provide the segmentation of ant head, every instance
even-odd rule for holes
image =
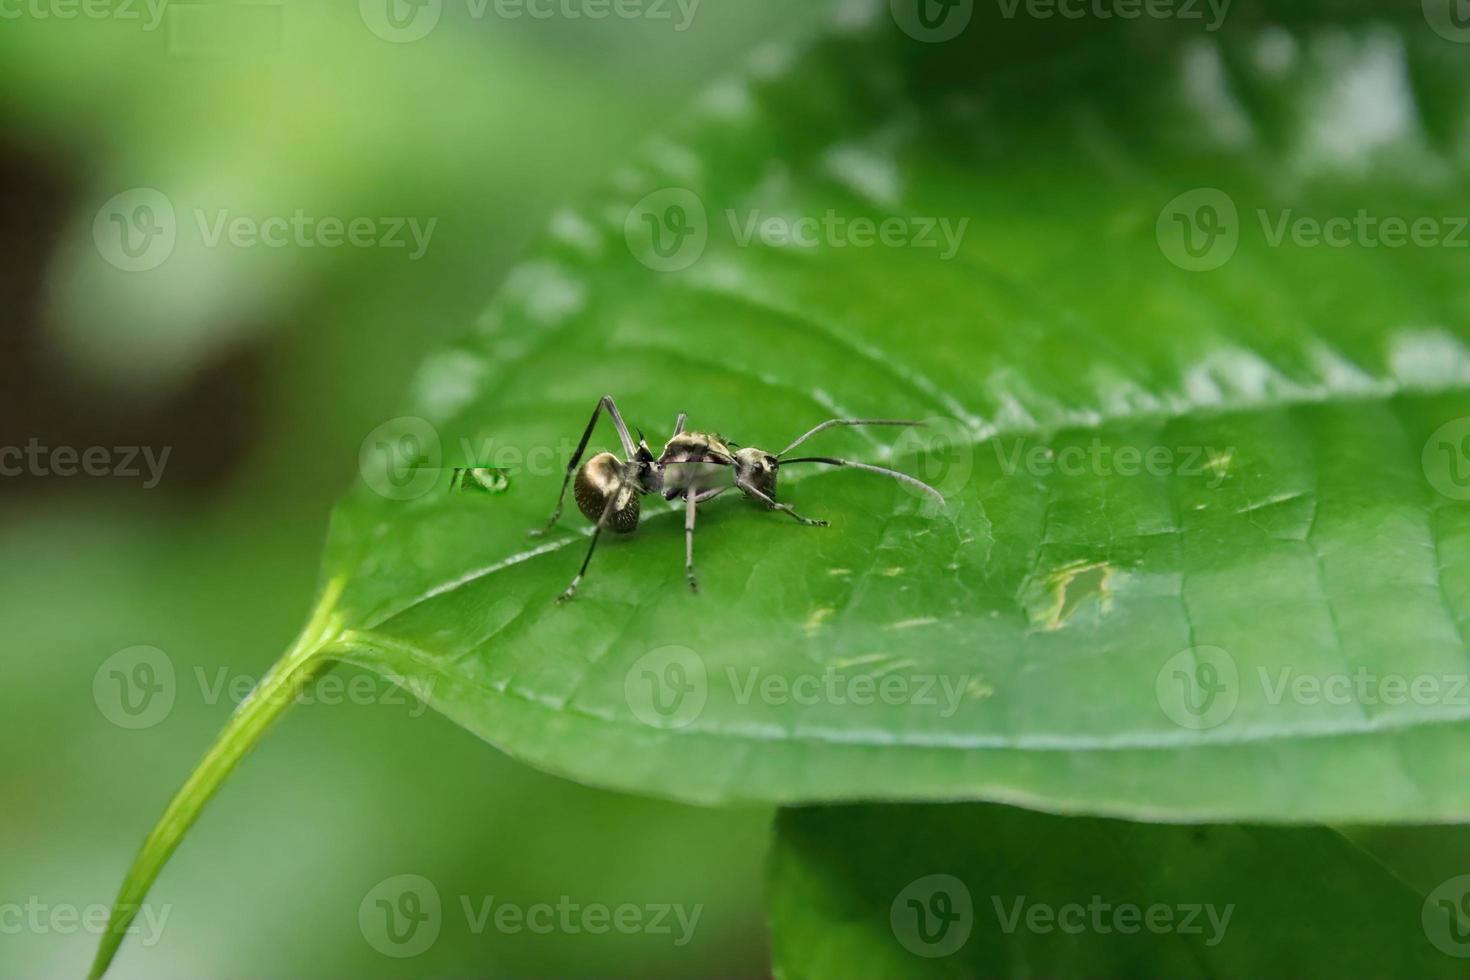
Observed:
[[[741,482],[753,487],[770,498],[775,498],[779,460],[775,455],[755,447],[749,447],[738,450],[734,455],[737,477]]]

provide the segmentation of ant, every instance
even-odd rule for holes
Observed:
[[[944,496],[923,481],[895,470],[825,455],[789,459],[785,456],[809,438],[833,426],[872,425],[915,426],[921,422],[884,419],[829,419],[810,429],[777,454],[752,447],[743,448],[713,433],[685,432],[686,413],[678,413],[672,436],[656,458],[640,430],[636,445],[611,395],[599,401],[567,467],[557,504],[545,526],[528,532],[533,536],[545,535],[559,520],[567,488],[575,480],[574,496],[579,509],[595,526],[581,567],[557,602],[571,599],[586,572],[603,528],[619,533],[632,533],[639,525],[641,494],[662,494],[666,501],[681,497],[685,500],[686,572],[691,590],[698,592],[693,559],[693,538],[697,505],[713,499],[733,487],[769,509],[784,512],[803,525],[827,527],[829,522],[800,516],[790,505],[775,500],[778,467],[800,462],[852,467],[878,473],[918,487],[944,505]],[[603,410],[610,415],[624,449],[624,460],[604,450],[578,466]],[[733,484],[718,485],[725,467],[733,468]]]

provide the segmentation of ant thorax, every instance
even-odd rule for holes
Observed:
[[[695,492],[729,482],[731,478],[727,472],[732,462],[732,455],[726,443],[717,435],[693,432],[683,432],[669,439],[658,461],[658,467],[662,470],[664,495],[670,499],[679,494],[691,491]]]

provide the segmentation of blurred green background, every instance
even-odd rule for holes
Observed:
[[[416,363],[435,343],[466,329],[558,210],[613,174],[618,160],[677,116],[693,91],[739,66],[768,39],[797,37],[826,17],[830,4],[729,0],[642,5],[640,17],[570,18],[557,11],[601,8],[559,0],[549,18],[470,0],[427,0],[439,20],[415,41],[388,41],[383,3],[174,4],[157,11],[141,0],[5,0],[0,24],[0,446],[170,448],[162,480],[27,473],[0,478],[0,737],[0,976],[82,976],[98,937],[69,917],[111,900],[136,847],[233,707],[229,685],[260,676],[293,637],[309,607],[329,508],[352,478],[362,437],[402,406]],[[149,904],[169,916],[156,946],[129,939],[114,966],[116,976],[763,975],[768,969],[760,889],[769,813],[706,811],[594,791],[528,770],[413,702],[298,706],[224,787],[156,885]],[[460,906],[499,903],[702,904],[693,941],[681,947],[670,936],[476,931]],[[434,219],[424,256],[403,248],[206,245],[192,215]],[[444,901],[443,929],[431,949],[410,961],[379,954],[358,928],[358,906],[377,882],[399,873],[428,877]],[[140,186],[163,192],[179,213],[177,245],[164,264],[143,273],[118,270],[94,243],[93,220],[110,197]],[[142,644],[162,649],[175,670],[175,704],[155,725],[124,729],[100,709],[93,682],[110,654]],[[397,701],[379,681],[364,679],[379,700]]]

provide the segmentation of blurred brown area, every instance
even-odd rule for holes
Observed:
[[[47,343],[47,275],[72,214],[80,202],[77,162],[44,156],[13,138],[0,139],[0,308],[6,312],[0,327],[0,446],[75,447],[169,447],[168,479],[158,484],[164,493],[183,499],[209,494],[222,485],[260,437],[265,357],[261,340],[241,345],[203,364],[181,387],[156,401],[139,400],[123,390],[81,382],[57,361]],[[22,465],[19,474],[0,479],[0,496],[54,492],[58,483],[85,484],[92,480],[82,471],[63,476]],[[125,493],[141,490],[136,480],[113,478],[107,490]],[[257,336],[273,336],[269,331],[250,331]]]

